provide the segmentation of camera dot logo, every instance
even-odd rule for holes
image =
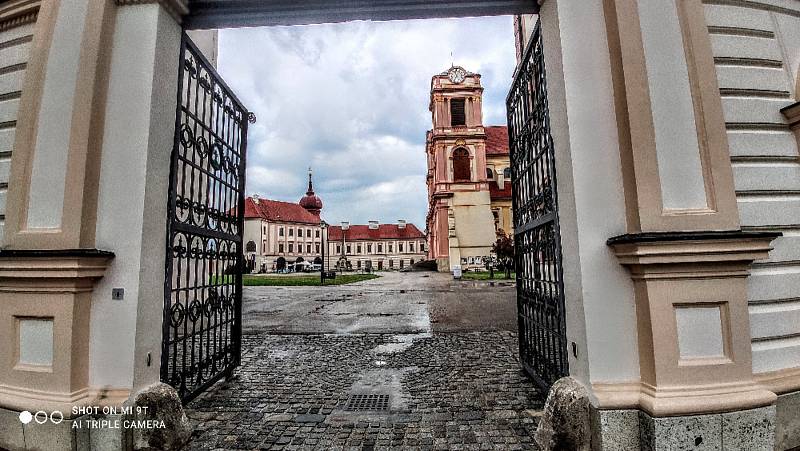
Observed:
[[[47,412],[43,411],[37,411],[34,415],[34,420],[39,424],[43,424],[47,422],[48,420],[48,416]]]
[[[62,412],[55,410],[57,411],[53,411],[50,415],[50,419],[53,424],[59,424],[63,421],[64,417]],[[56,415],[58,415],[59,419],[56,419]]]
[[[22,424],[27,424],[31,422],[33,418],[33,415],[28,411],[23,411],[19,413],[19,418]]]

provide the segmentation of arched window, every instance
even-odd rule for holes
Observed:
[[[504,178],[509,179],[511,178],[511,169],[510,167],[506,167],[503,172]]]
[[[454,181],[468,181],[471,179],[471,175],[469,153],[465,148],[458,148],[453,151],[453,167]]]
[[[487,168],[486,171],[486,175],[487,179],[492,180],[494,179],[494,174],[492,168]]]

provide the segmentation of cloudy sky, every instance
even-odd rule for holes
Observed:
[[[374,218],[384,223],[406,218],[423,230],[427,206],[425,179],[426,166],[424,150],[425,132],[432,126],[428,106],[431,75],[449,69],[451,62],[483,75],[485,125],[506,124],[504,102],[515,65],[512,20],[511,16],[482,18],[377,22],[360,21],[338,24],[222,30],[219,37],[219,71],[241,100],[259,119],[249,132],[247,193],[296,203],[306,190],[308,166],[314,169],[314,189],[324,202],[323,218],[330,223],[363,223]]]

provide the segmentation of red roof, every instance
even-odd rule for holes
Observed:
[[[348,230],[345,231],[345,240],[368,240],[391,239],[417,239],[424,238],[424,234],[413,224],[409,223],[404,228],[400,228],[397,224],[379,224],[378,229],[370,229],[368,225],[350,225]],[[328,239],[334,241],[342,239],[342,230],[341,226],[331,226],[328,231]]]
[[[259,198],[256,204],[251,196],[245,199],[245,218],[260,218],[273,221],[301,223],[318,225],[321,219],[298,204]]]
[[[512,186],[510,181],[506,180],[504,183],[504,188],[502,189],[499,188],[496,182],[492,181],[489,182],[490,186],[490,196],[491,200],[510,200],[512,197]]]
[[[509,142],[507,126],[487,126],[485,129],[487,139],[486,140],[486,155],[509,155]]]

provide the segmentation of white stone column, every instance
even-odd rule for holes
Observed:
[[[737,420],[770,440],[775,394],[757,385],[752,375],[746,293],[748,269],[753,260],[765,257],[776,234],[741,233],[724,123],[711,46],[700,0],[594,0],[580,2],[545,0],[540,12],[547,77],[551,127],[555,147],[570,359],[570,375],[587,386],[598,421],[600,449],[638,444],[642,425],[644,446],[655,449],[693,446],[696,438],[711,446],[747,439],[734,427],[714,429],[725,420],[724,412],[741,411]],[[674,437],[668,432],[675,427],[688,427],[697,437]],[[686,417],[704,415],[691,424]]]
[[[125,390],[135,390],[159,380],[166,234],[166,206],[177,97],[177,80],[181,27],[161,5],[152,4],[118,6],[115,22],[110,69],[97,212],[97,247],[115,252],[115,261],[95,290],[92,309],[90,376],[93,386],[117,388],[122,396]],[[125,298],[121,301],[111,300],[111,288],[125,288]]]
[[[567,338],[577,351],[577,357],[569,345],[570,374],[587,386],[596,381],[630,382],[639,379],[635,305],[633,299],[633,283],[605,243],[606,238],[626,232],[625,208],[608,47],[602,1],[575,2],[548,0],[541,7],[540,15],[546,71],[551,132],[554,142],[567,316]]]

